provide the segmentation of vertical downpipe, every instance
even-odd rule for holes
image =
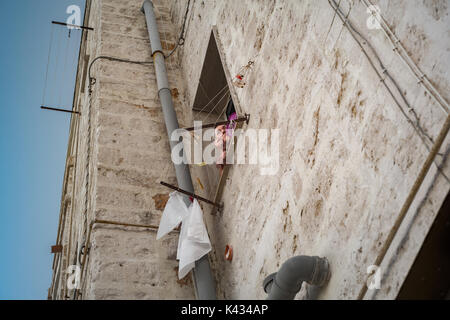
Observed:
[[[145,14],[150,43],[156,76],[158,89],[158,93],[161,103],[166,126],[170,144],[171,150],[180,142],[170,140],[173,131],[179,128],[177,117],[174,108],[166,70],[165,61],[155,17],[153,3],[149,0],[145,0],[142,9]],[[196,295],[199,300],[216,300],[215,284],[207,255],[204,255],[200,260],[196,261],[194,271],[193,271]],[[175,168],[178,185],[181,189],[194,193],[194,189],[188,165],[185,162],[180,164],[174,164]],[[189,199],[184,197],[187,204],[190,205]]]

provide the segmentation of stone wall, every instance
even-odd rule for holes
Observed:
[[[235,165],[230,168],[222,199],[225,205],[222,215],[205,215],[213,248],[210,256],[220,299],[265,299],[261,281],[290,257],[301,254],[326,256],[332,266],[332,279],[315,297],[323,299],[355,299],[365,283],[367,267],[374,262],[426,157],[432,142],[424,143],[387,91],[357,44],[326,1],[298,0],[258,1],[254,0],[206,1],[192,1],[186,26],[186,41],[167,62],[169,78],[180,126],[192,124],[192,108],[212,26],[216,25],[226,60],[224,66],[232,76],[253,57],[255,61],[246,86],[236,91],[242,110],[252,116],[247,128],[280,129],[280,168],[275,175],[261,175],[259,165]],[[76,105],[83,115],[72,121],[71,132],[77,138],[69,147],[68,159],[74,157],[76,170],[65,177],[73,185],[66,193],[72,204],[60,218],[65,231],[63,261],[80,261],[78,255],[88,236],[90,223],[95,219],[111,220],[137,224],[158,224],[169,191],[158,185],[160,180],[176,183],[168,141],[157,93],[154,71],[152,65],[133,65],[99,59],[93,66],[92,75],[97,80],[89,97],[88,88],[77,87]],[[96,224],[92,229],[90,249],[82,282],[81,299],[100,299],[195,298],[190,277],[178,282],[175,255],[177,240],[176,233],[157,243],[153,230]],[[446,1],[378,1],[382,14],[418,65],[448,102],[450,89],[448,43],[449,8]],[[87,77],[85,65],[100,55],[143,61],[151,61],[150,51],[144,16],[140,11],[143,0],[92,0],[88,24],[96,29],[88,33],[80,60],[78,85]],[[449,184],[433,165],[381,267],[385,272],[383,285],[374,297],[371,290],[365,298],[395,298],[432,222],[449,189]],[[416,113],[421,127],[434,141],[446,116],[401,62],[380,30],[369,30],[366,26],[368,15],[361,1],[338,0],[351,21],[373,45]],[[168,53],[175,45],[188,1],[154,1],[164,49]],[[213,192],[205,181],[205,169],[193,166],[191,171],[197,192],[209,198]],[[64,292],[65,269],[57,263],[54,274],[54,299],[72,295],[73,291]],[[446,175],[450,176],[447,139],[436,160]],[[222,258],[227,243],[234,247],[234,257],[231,263]],[[303,289],[297,298],[313,297],[313,292]],[[205,185],[204,191],[195,182],[200,177]]]
[[[329,284],[319,292],[318,299],[355,299],[365,283],[367,266],[373,264],[427,155],[432,142],[427,140],[427,148],[391,97],[355,41],[326,0],[244,1],[192,1],[187,24],[186,42],[177,55],[186,83],[187,105],[192,106],[212,26],[216,24],[224,49],[226,65],[232,76],[255,55],[255,63],[245,88],[236,90],[243,111],[252,115],[248,128],[280,128],[280,169],[274,176],[261,176],[258,165],[235,165],[230,171],[223,197],[225,207],[223,215],[208,217],[208,226],[214,247],[213,266],[218,284],[220,298],[265,298],[261,283],[267,275],[278,270],[280,264],[291,256],[302,254],[326,256],[331,263],[332,277]],[[415,61],[444,97],[449,100],[450,79],[448,73],[450,60],[448,43],[441,40],[448,38],[449,9],[446,1],[408,1],[377,1],[382,14]],[[440,206],[449,190],[449,184],[433,165],[381,267],[384,273],[384,281],[375,298],[395,298],[400,287]],[[447,116],[418,83],[395,53],[381,30],[369,30],[366,25],[368,14],[362,1],[338,1],[349,19],[373,45],[416,113],[421,127],[434,140]],[[172,20],[180,28],[188,1],[172,1]],[[448,138],[435,162],[443,165],[445,174],[449,177]],[[233,263],[225,262],[223,255],[226,243],[234,247]],[[297,299],[308,296],[304,289]],[[366,298],[373,297],[370,289]]]
[[[78,133],[78,153],[72,148],[77,160],[75,204],[72,216],[65,221],[66,234],[72,231],[72,241],[71,252],[63,254],[72,259],[86,242],[92,221],[103,220],[142,225],[158,225],[170,190],[160,186],[160,180],[176,184],[175,171],[171,161],[169,144],[159,101],[153,65],[149,64],[132,64],[99,59],[92,66],[91,75],[95,80],[89,96],[89,80],[85,81],[86,88],[78,88],[78,107],[82,113],[78,128],[75,120],[71,130]],[[156,299],[161,298],[182,299],[194,299],[194,290],[190,276],[179,281],[177,273],[178,261],[175,261],[178,235],[174,232],[157,242],[155,230],[146,228],[109,225],[98,223],[93,225],[90,240],[90,248],[81,282],[80,299]],[[96,30],[88,32],[82,51],[77,82],[82,83],[88,77],[85,65],[101,55],[136,61],[152,61],[144,14],[140,11],[143,0],[91,0],[87,24]],[[155,3],[164,50],[169,50],[174,47],[174,35],[168,9],[163,1]],[[178,98],[179,69],[173,64],[169,64],[169,81],[174,93],[174,104],[179,110],[181,102]],[[63,266],[59,271],[60,287],[64,288],[65,275]],[[83,255],[79,255],[78,264],[83,262]],[[71,289],[67,296],[74,296]]]

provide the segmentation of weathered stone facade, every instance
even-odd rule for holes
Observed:
[[[217,27],[225,58],[224,66],[232,76],[254,56],[254,62],[246,87],[236,90],[240,106],[252,116],[248,128],[280,128],[280,169],[274,176],[261,176],[259,165],[234,165],[230,169],[223,193],[224,212],[214,216],[204,211],[213,249],[210,259],[217,283],[218,299],[261,299],[266,297],[261,285],[263,279],[291,256],[302,254],[325,256],[330,261],[332,272],[331,282],[318,293],[320,299],[355,299],[366,281],[366,270],[375,260],[422,166],[432,142],[426,147],[384,86],[359,47],[327,1],[249,1],[199,1],[190,2],[185,42],[167,62],[169,79],[180,125],[192,125],[192,108],[212,26]],[[89,94],[86,65],[99,56],[110,56],[139,61],[152,61],[144,16],[140,10],[143,0],[89,0],[85,22],[96,30],[87,32],[82,46],[76,91],[76,107],[83,115],[72,119],[68,158],[60,222],[63,231],[57,236],[65,251],[55,257],[51,295],[55,300],[73,296],[73,290],[65,290],[65,268],[71,264],[81,264],[83,256],[78,253],[88,237],[90,224],[97,219],[144,225],[157,225],[169,191],[158,184],[160,180],[176,183],[152,65],[140,65],[101,60],[93,64],[92,75],[96,80]],[[85,299],[104,299],[195,298],[191,278],[178,281],[176,271],[177,234],[172,234],[163,241],[156,241],[154,230],[142,228],[94,224],[79,297]],[[449,10],[447,1],[399,1],[377,1],[382,15],[415,61],[447,101],[450,97],[449,56],[448,40]],[[450,184],[433,164],[381,266],[385,273],[382,287],[375,296],[370,290],[365,298],[395,298],[448,191]],[[338,0],[350,20],[373,46],[417,115],[420,126],[432,140],[436,138],[447,115],[421,86],[398,57],[382,30],[367,28],[368,13],[362,1]],[[154,1],[163,48],[168,52],[175,46],[188,1]],[[435,161],[449,178],[448,137]],[[191,171],[194,183],[198,176],[204,183],[207,178],[202,167],[192,166]],[[222,258],[226,244],[233,245],[234,257],[231,263]],[[207,198],[211,192],[205,183],[205,190],[195,190]],[[297,298],[306,297],[306,289]]]
[[[175,183],[175,171],[171,162],[170,151],[158,96],[153,66],[126,63],[99,59],[92,64],[91,75],[95,80],[89,97],[88,65],[97,57],[106,56],[138,61],[152,61],[144,16],[140,10],[143,1],[124,1],[120,0],[98,1],[88,1],[85,23],[95,29],[86,33],[82,48],[78,74],[77,107],[82,116],[72,119],[73,146],[68,152],[77,160],[74,200],[74,210],[64,210],[64,230],[62,243],[67,251],[71,235],[70,260],[77,259],[80,265],[84,257],[77,252],[84,244],[89,234],[91,222],[95,220],[105,220],[140,225],[157,225],[169,192],[158,183],[162,180]],[[191,279],[178,280],[176,254],[177,234],[173,233],[161,241],[156,241],[154,229],[95,223],[92,229],[89,253],[81,280],[80,299],[150,299],[166,297],[189,299],[195,298]],[[168,8],[160,5],[157,9],[163,44],[167,50],[174,46],[174,35]],[[60,290],[53,292],[53,298],[73,297],[73,290],[65,292],[65,263],[55,270],[61,282],[56,284]],[[179,87],[179,72],[175,65],[169,74],[171,88]],[[174,96],[176,106],[180,109],[180,101]],[[80,88],[84,78],[85,88]],[[65,194],[72,195],[71,188]],[[75,148],[78,140],[78,152]],[[68,256],[65,250],[63,257]]]

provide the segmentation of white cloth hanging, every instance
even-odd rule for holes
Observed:
[[[183,219],[189,215],[189,211],[185,203],[181,194],[177,192],[172,192],[167,202],[161,218],[160,224],[158,229],[156,238],[157,240],[167,234],[175,228]]]
[[[195,265],[195,262],[211,251],[211,246],[208,234],[203,219],[203,213],[197,200],[195,198],[189,209],[189,214],[187,218],[183,220],[179,242],[179,249],[177,253],[177,257],[179,260],[179,269],[178,273],[179,279],[183,279]]]
[[[179,238],[177,253],[177,260],[179,260],[179,269],[178,273],[179,279],[184,278],[195,265],[195,262],[211,251],[211,246],[208,234],[203,219],[203,213],[197,200],[195,198],[192,204],[188,208],[185,203],[182,195],[177,192],[172,192],[163,213],[157,234],[157,239],[159,239],[171,231],[182,221],[181,231]]]

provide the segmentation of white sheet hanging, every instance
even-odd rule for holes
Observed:
[[[189,211],[185,203],[181,194],[177,192],[172,192],[166,205],[162,215],[156,238],[157,240],[167,234],[171,231],[185,218],[189,215]]]
[[[208,234],[203,219],[203,213],[197,200],[195,198],[192,204],[188,208],[185,203],[182,195],[177,192],[172,192],[163,213],[157,234],[157,239],[159,239],[171,231],[182,221],[181,231],[179,238],[177,253],[177,260],[179,260],[179,269],[178,273],[179,279],[183,279],[195,265],[195,262],[211,251],[211,246]]]
[[[192,204],[189,208],[190,210],[188,217],[183,222],[179,242],[179,249],[177,253],[177,258],[179,258],[179,269],[178,273],[179,279],[184,278],[191,269],[195,266],[195,262],[211,251],[211,246],[208,234],[203,219],[203,213],[197,200],[195,198]]]

